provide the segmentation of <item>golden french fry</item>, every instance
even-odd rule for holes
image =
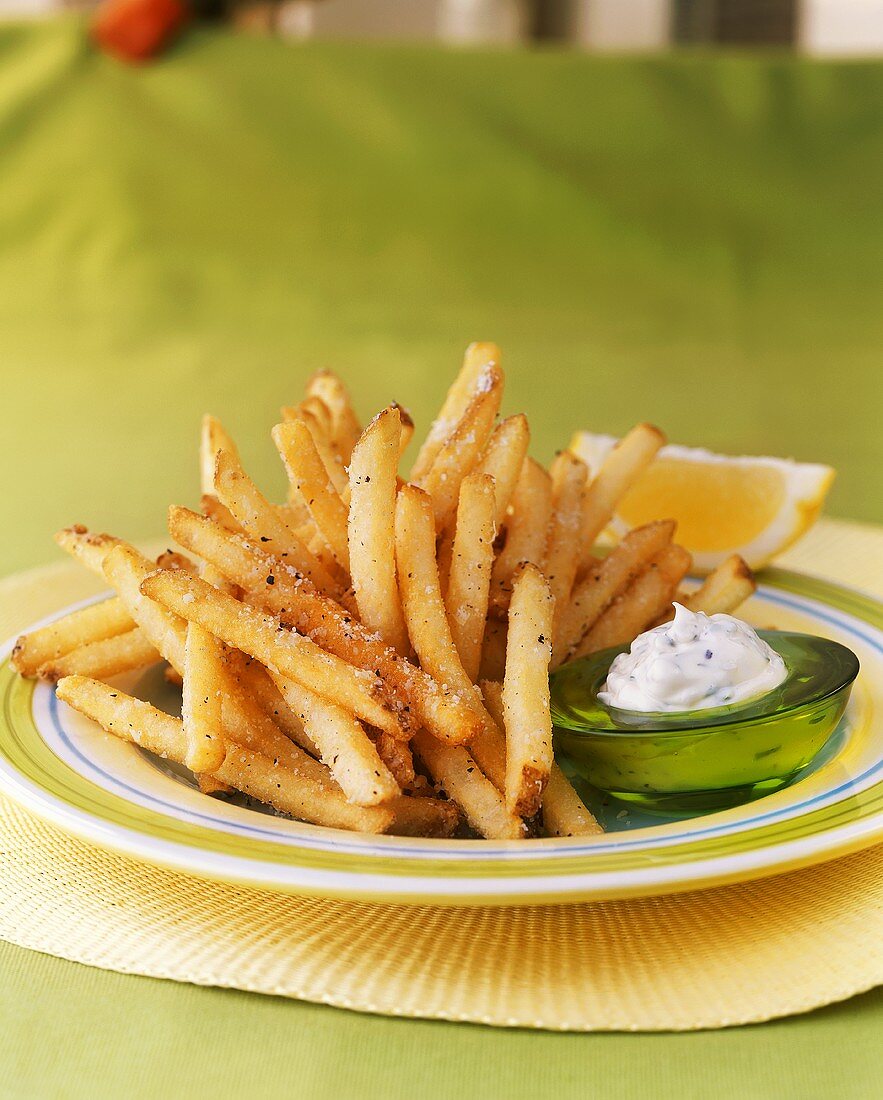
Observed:
[[[312,757],[318,758],[319,751],[305,730],[302,721],[283,699],[266,668],[258,661],[238,651],[227,649],[225,656],[225,673],[236,694],[240,713],[244,711],[247,715],[246,724],[252,729],[263,730],[264,741],[259,750],[275,756],[276,750],[267,739],[272,735],[278,741],[279,734],[291,740]],[[231,719],[225,705],[224,724],[226,729],[239,722],[238,715]],[[248,747],[255,748],[253,744],[242,739],[241,735],[234,728],[231,735],[240,740]]]
[[[505,721],[507,760],[505,792],[507,808],[520,816],[530,817],[538,811],[553,762],[551,717],[549,693],[549,665],[551,657],[551,636],[554,604],[549,584],[535,565],[526,563],[515,579],[510,606],[506,661],[502,698]]]
[[[601,835],[604,831],[592,813],[585,805],[561,768],[553,764],[543,797],[542,808],[543,828],[547,835],[557,837],[569,837]]]
[[[629,643],[666,610],[680,582],[690,568],[691,558],[685,549],[671,544],[654,556],[647,567],[603,613],[584,637],[574,653],[574,657],[581,657],[609,647]]]
[[[446,694],[432,677],[383,644],[333,600],[320,594],[305,580],[240,536],[234,536],[187,509],[171,508],[168,526],[178,542],[214,565],[229,578],[254,593],[261,605],[273,613],[285,612],[286,618],[300,631],[328,650],[360,668],[378,672],[390,689],[396,692],[407,712],[412,712],[417,723],[425,725],[435,736],[460,743],[470,740],[481,722],[466,700],[456,698],[454,693]]]
[[[232,438],[226,431],[220,421],[213,416],[205,414],[202,421],[200,441],[200,472],[201,494],[210,496],[214,493],[215,471],[217,455],[221,452],[227,453],[238,465],[239,461],[239,452]]]
[[[438,416],[432,425],[413,465],[410,478],[413,483],[419,483],[428,472],[443,446],[466,411],[476,392],[480,381],[487,371],[499,367],[500,351],[496,344],[485,342],[471,343],[466,351],[462,367],[448,393]]]
[[[211,493],[202,495],[200,504],[203,514],[227,529],[239,533],[244,530],[226,506],[221,503],[215,495]]]
[[[187,627],[184,653],[182,707],[182,718],[186,744],[185,763],[195,773],[213,773],[222,763],[227,752],[223,735],[222,712],[225,685],[221,673],[223,666],[223,643],[197,624],[190,622]]]
[[[156,565],[162,569],[182,569],[194,575],[199,575],[199,568],[196,563],[179,552],[168,549],[156,557]]]
[[[392,737],[383,731],[373,731],[373,739],[378,754],[391,773],[399,787],[406,791],[415,783],[415,773],[412,755],[408,743]]]
[[[222,782],[214,777],[207,774],[202,773],[195,776],[200,792],[207,795],[222,794],[230,794],[235,790],[230,785]]]
[[[580,527],[583,495],[588,471],[585,463],[567,451],[562,451],[554,459],[551,471],[553,494],[553,504],[546,549],[542,567],[555,602],[554,617],[556,626],[565,610],[576,575],[580,554]]]
[[[400,423],[399,457],[400,459],[406,450],[413,436],[415,427],[413,419],[408,410],[397,402],[393,402],[390,407],[396,409],[399,415]]]
[[[603,830],[591,812],[585,805],[560,767],[553,763],[543,796],[541,809],[544,830],[548,836],[586,836],[602,834]],[[500,790],[504,790],[506,767],[506,753],[503,738],[495,741],[483,732],[470,746],[470,751],[482,769]],[[505,727],[502,697],[503,684],[483,681],[481,685],[487,708],[501,729]]]
[[[348,521],[348,535],[351,575],[359,617],[366,628],[377,633],[384,641],[405,656],[409,648],[396,577],[395,550],[395,503],[397,488],[397,470],[401,437],[401,420],[398,408],[388,407],[372,420],[352,451],[349,469],[350,497]]]
[[[331,436],[334,447],[340,454],[345,465],[349,463],[349,458],[362,432],[359,421],[353,409],[349,394],[341,379],[332,370],[321,370],[312,376],[308,384],[307,391],[309,395],[321,398],[332,414]]]
[[[377,805],[400,793],[400,788],[379,755],[374,744],[358,721],[345,709],[324,699],[296,681],[271,673],[274,683],[286,702],[298,715],[311,739],[318,749],[322,760],[350,801],[363,805]]]
[[[283,424],[300,423],[307,431],[312,441],[313,446],[323,466],[325,475],[337,493],[342,494],[346,488],[345,464],[341,455],[335,450],[325,426],[326,422],[321,416],[317,416],[314,409],[303,403],[294,408],[282,408]],[[304,500],[303,494],[297,486],[296,481],[291,480],[289,499]]]
[[[495,613],[506,612],[511,595],[512,579],[519,564],[528,561],[542,567],[548,529],[552,514],[552,484],[550,476],[540,464],[528,457],[524,462],[511,500],[511,513],[505,520],[505,542],[495,561],[492,574],[491,605]]]
[[[469,706],[484,724],[492,722],[457,654],[441,594],[435,555],[435,534],[431,501],[424,491],[412,485],[405,485],[398,494],[396,512],[396,549],[398,574],[404,612],[410,638],[424,671]]]
[[[594,565],[574,589],[570,601],[558,620],[553,652],[553,669],[568,660],[577,649],[581,640],[605,609],[643,569],[655,555],[671,542],[676,526],[674,521],[656,521],[631,531],[607,557]]]
[[[503,524],[526,458],[530,440],[529,424],[525,415],[520,414],[503,419],[495,428],[474,472],[492,475],[495,485],[495,525],[498,530]]]
[[[392,835],[442,838],[449,837],[453,834],[460,822],[460,813],[456,802],[430,797],[414,797],[398,796],[385,803],[383,808],[391,810],[394,816],[393,821],[386,831]]]
[[[134,626],[131,630],[85,644],[41,665],[36,672],[38,678],[54,682],[67,675],[76,674],[104,679],[135,669],[147,667],[159,661],[160,655],[140,628]]]
[[[33,631],[18,638],[12,650],[11,663],[21,675],[29,677],[35,675],[40,666],[56,661],[64,655],[82,647],[131,631],[136,625],[118,596],[70,613],[46,626]]]
[[[274,426],[272,435],[286,468],[289,478],[304,500],[317,527],[339,565],[349,573],[349,550],[347,534],[347,509],[342,500],[339,491],[331,481],[314,442],[313,436],[303,420],[295,420]]]
[[[123,540],[110,535],[91,532],[83,525],[76,525],[57,532],[53,538],[61,548],[81,562],[84,566],[100,577],[104,578],[103,567],[104,559],[114,547],[123,544]]]
[[[420,480],[420,486],[431,498],[437,532],[443,531],[455,513],[462,479],[475,467],[488,441],[502,399],[503,377],[501,369],[491,366],[479,379],[476,385],[476,393],[468,407],[439,451],[431,467]]]
[[[591,553],[597,537],[610,521],[621,499],[666,442],[664,434],[655,426],[642,422],[630,430],[611,451],[588,486],[583,506],[581,539],[584,564]]]
[[[707,576],[701,586],[684,600],[685,607],[694,612],[701,611],[709,615],[717,613],[732,613],[756,591],[756,582],[749,566],[739,555],[731,555]]]
[[[445,598],[446,613],[454,645],[466,675],[473,683],[478,676],[487,611],[493,557],[495,498],[494,478],[486,474],[467,475],[461,484],[451,562]]]
[[[248,749],[237,743],[230,744],[224,761],[212,777],[221,783],[242,791],[273,807],[298,819],[328,826],[375,833],[384,831],[394,823],[394,813],[384,807],[358,807],[347,802],[341,792],[316,781],[296,767]],[[185,763],[186,743],[182,721],[97,680],[71,675],[61,680],[55,689],[61,700],[100,724],[106,731],[136,744],[161,757]]]
[[[104,575],[109,583],[116,589],[132,617],[150,642],[167,662],[179,673],[183,673],[186,635],[186,626],[181,617],[172,614],[141,592],[140,585],[155,569],[155,564],[131,547],[123,544],[114,547],[104,559]],[[178,575],[187,576],[179,571],[174,571]]]
[[[424,731],[420,731],[413,738],[412,745],[435,782],[460,806],[473,829],[489,839],[519,839],[526,836],[526,829],[522,820],[509,811],[501,794],[484,774],[468,751],[461,746],[443,744]],[[417,803],[423,799],[413,799]]]
[[[330,702],[344,707],[366,722],[399,736],[403,736],[400,717],[386,697],[383,682],[376,676],[357,668],[321,649],[312,641],[284,627],[277,618],[263,614],[227,595],[214,589],[203,581],[178,571],[160,571],[148,576],[141,584],[142,594],[162,605],[174,614],[202,626],[231,646],[249,654],[283,677],[293,679]]]
[[[489,619],[486,623],[480,671],[480,680],[501,681],[504,674],[508,627],[506,622],[495,619]]]
[[[314,582],[320,588],[333,592],[339,591],[339,587],[317,558],[307,547],[278,511],[263,496],[235,459],[228,452],[220,451],[216,457],[215,486],[219,499],[230,512],[240,527],[269,548],[274,555],[284,559]]]

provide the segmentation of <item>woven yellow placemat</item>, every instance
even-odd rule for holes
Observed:
[[[375,1013],[566,1030],[684,1030],[758,1021],[819,1007],[883,983],[883,847],[773,879],[676,896],[592,904],[504,909],[415,908],[295,897],[213,883],[144,864],[76,841],[0,797],[0,936],[19,945],[108,969],[282,995]],[[883,593],[883,530],[829,521],[782,563]],[[91,581],[63,564],[0,582],[0,629],[6,636],[64,602],[89,594]]]

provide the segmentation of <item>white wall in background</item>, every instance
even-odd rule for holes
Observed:
[[[800,7],[798,38],[800,48],[805,52],[816,55],[879,56],[883,51],[883,0],[802,0]]]
[[[664,49],[670,42],[673,19],[673,0],[577,0],[576,40],[592,49],[616,51]]]

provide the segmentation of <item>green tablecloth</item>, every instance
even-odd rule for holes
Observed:
[[[757,58],[598,59],[557,53],[447,53],[428,48],[309,46],[195,33],[159,65],[135,72],[90,53],[76,23],[0,28],[0,366],[4,481],[0,572],[50,559],[52,529],[77,520],[139,538],[160,531],[167,502],[193,500],[197,423],[204,408],[220,414],[242,441],[245,464],[271,487],[283,483],[266,430],[279,403],[295,398],[308,371],[329,363],[346,373],[363,413],[397,397],[425,421],[470,338],[497,339],[508,356],[510,410],[529,409],[538,454],[545,457],[579,425],[618,433],[639,417],[659,421],[677,441],[827,461],[841,468],[831,510],[852,517],[882,520],[879,352],[883,330],[879,183],[883,136],[883,66]],[[0,945],[0,1096],[293,1095],[316,1098],[434,1096],[865,1097],[876,1085],[883,995],[874,993],[809,1017],[736,1031],[692,1036],[552,1036],[358,1017],[334,1010],[98,972]]]

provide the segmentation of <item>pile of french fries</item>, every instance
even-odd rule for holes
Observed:
[[[20,674],[56,682],[58,697],[115,735],[191,769],[205,794],[244,793],[298,820],[341,829],[428,837],[477,836],[496,839],[593,835],[601,828],[553,759],[549,690],[550,668],[623,642],[671,616],[673,597],[697,611],[733,611],[755,588],[750,572],[740,558],[729,559],[692,594],[677,594],[691,557],[673,541],[675,524],[664,519],[631,531],[603,558],[594,549],[623,495],[665,442],[658,429],[642,423],[625,436],[593,477],[582,460],[563,450],[547,470],[528,455],[529,427],[523,414],[498,419],[504,389],[499,350],[490,343],[469,346],[463,365],[404,482],[397,469],[415,428],[405,409],[395,403],[381,410],[363,431],[342,382],[330,371],[314,376],[301,403],[285,409],[271,434],[291,482],[287,502],[271,503],[244,471],[234,442],[215,418],[205,416],[201,440],[201,512],[172,506],[168,530],[179,548],[151,561],[121,539],[72,526],[55,536],[61,547],[107,581],[117,594],[18,639],[12,660]],[[180,718],[121,691],[113,678],[162,661],[183,692]]]

